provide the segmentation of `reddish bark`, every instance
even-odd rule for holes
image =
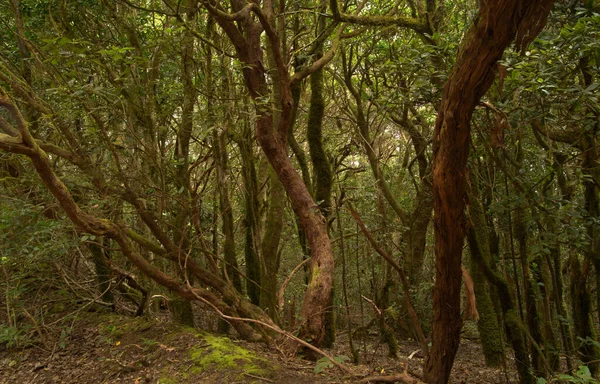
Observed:
[[[459,343],[462,321],[460,313],[461,261],[466,222],[464,212],[466,201],[465,185],[467,160],[469,151],[470,121],[474,109],[493,82],[496,63],[510,43],[516,38],[516,45],[523,50],[543,27],[554,0],[500,0],[495,2],[481,1],[478,16],[462,42],[456,63],[446,83],[435,126],[433,175],[436,272],[433,302],[434,314],[432,346],[425,368],[424,377],[427,383],[447,383]]]
[[[303,305],[301,310],[302,324],[299,337],[308,340],[315,346],[321,346],[325,340],[325,323],[333,282],[334,260],[325,220],[301,177],[287,155],[287,134],[292,121],[293,109],[293,100],[291,94],[292,81],[283,58],[280,46],[280,39],[271,22],[273,18],[271,1],[265,0],[260,8],[256,3],[249,3],[242,7],[237,1],[232,1],[233,14],[223,13],[209,4],[205,4],[234,45],[238,57],[244,64],[243,72],[246,86],[255,103],[257,115],[256,124],[257,140],[286,191],[296,215],[309,243],[311,254],[311,278],[305,294]],[[273,114],[270,101],[271,91],[267,85],[260,37],[263,31],[266,33],[278,77],[278,83],[273,85],[278,88],[279,100],[276,100],[281,113],[277,128],[274,124]],[[243,27],[243,35],[234,22],[236,19]],[[255,22],[248,16],[252,12],[260,22]],[[301,77],[297,75],[293,81],[300,81]],[[313,64],[310,68],[313,72],[317,66]],[[310,75],[311,71],[305,71],[304,76]]]

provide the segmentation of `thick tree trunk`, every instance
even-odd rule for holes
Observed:
[[[257,135],[259,142],[285,189],[292,203],[293,208],[306,235],[309,244],[311,256],[311,277],[305,294],[304,301],[301,311],[302,325],[300,334],[302,338],[310,340],[316,345],[321,345],[325,339],[325,325],[327,308],[329,304],[333,281],[332,277],[334,265],[333,255],[324,217],[320,212],[299,174],[295,170],[287,155],[286,142],[272,134],[271,116],[266,115],[259,118],[257,125]]]
[[[432,348],[425,367],[424,378],[427,383],[444,383],[448,381],[458,346],[462,324],[460,312],[461,262],[465,224],[464,210],[466,199],[465,190],[467,157],[469,151],[470,121],[474,108],[489,88],[494,78],[494,68],[504,51],[516,36],[521,48],[542,29],[553,0],[503,0],[494,2],[481,1],[478,16],[462,42],[457,61],[446,83],[436,122],[434,137],[434,155],[433,174],[436,276],[433,301],[434,313]]]

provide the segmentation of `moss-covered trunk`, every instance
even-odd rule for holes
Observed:
[[[521,263],[521,267],[525,300],[525,309],[526,321],[529,332],[534,342],[538,345],[545,345],[541,331],[541,320],[536,303],[537,297],[532,280],[529,263],[528,240],[528,233],[526,211],[525,206],[518,206],[515,212],[515,227],[514,231],[517,240],[519,251],[519,258]],[[531,343],[530,348],[532,361],[534,372],[538,377],[542,377],[546,376],[543,361],[544,357]]]
[[[245,234],[244,253],[246,268],[246,292],[251,302],[258,306],[260,302],[260,285],[259,236],[260,229],[259,218],[258,188],[257,173],[255,163],[255,159],[252,142],[253,138],[249,124],[243,124],[241,137],[238,141],[238,144],[242,160],[242,171],[244,203],[245,207],[244,216]]]
[[[596,331],[593,324],[591,310],[592,312],[591,297],[587,285],[587,279],[589,275],[591,266],[587,259],[582,266],[578,255],[573,251],[569,257],[569,264],[571,269],[570,284],[571,309],[574,328],[575,333],[578,337],[577,348],[581,361],[588,366],[592,374],[596,377],[599,374],[600,356],[599,350],[596,344]]]
[[[234,45],[238,57],[243,64],[242,70],[246,86],[255,104],[256,116],[256,135],[259,143],[285,190],[307,238],[311,256],[311,277],[305,295],[301,311],[302,323],[299,336],[318,346],[323,345],[326,337],[325,330],[327,311],[330,304],[333,281],[334,259],[325,219],[318,209],[303,180],[292,164],[287,151],[287,138],[293,115],[293,100],[291,96],[291,79],[283,56],[280,37],[275,27],[272,2],[264,2],[260,11],[250,6],[257,18],[242,16],[243,20],[237,24],[232,20],[213,10],[212,14]],[[260,35],[265,31],[279,78],[278,85],[280,98],[275,102],[280,113],[279,124],[275,125],[271,104],[268,100],[272,96],[267,83],[267,75],[263,62],[263,52]],[[239,11],[242,5],[235,3],[233,11]]]
[[[311,96],[308,114],[307,135],[310,157],[313,165],[314,185],[313,196],[327,222],[331,213],[331,199],[333,180],[333,173],[323,141],[323,122],[325,111],[325,101],[323,93],[324,77],[324,69],[319,67],[310,77]],[[335,340],[335,326],[333,304],[334,292],[332,288],[325,312],[325,334],[323,346],[331,347]],[[316,39],[313,49],[317,60],[323,57],[323,41],[321,37],[325,31],[325,19],[324,14],[327,8],[327,0],[320,0],[318,8],[320,15],[317,20]]]
[[[213,136],[213,149],[217,171],[216,173],[219,198],[219,207],[222,226],[222,231],[224,236],[223,243],[223,249],[224,269],[228,278],[238,292],[242,292],[242,284],[237,261],[235,246],[233,213],[229,195],[228,156],[227,147],[227,131],[218,132],[216,127]]]
[[[468,237],[469,247],[471,251],[472,260],[479,271],[484,274],[488,282],[496,288],[502,311],[504,318],[505,329],[507,337],[513,348],[515,355],[515,359],[520,382],[524,384],[531,384],[535,382],[535,378],[532,374],[530,359],[525,342],[526,337],[523,332],[523,328],[517,311],[510,293],[509,285],[504,279],[494,272],[489,263],[479,248],[479,238],[474,230]]]
[[[469,191],[469,209],[470,227],[467,235],[471,258],[471,266],[470,271],[474,286],[478,310],[480,318],[477,324],[487,366],[500,366],[503,360],[503,342],[497,316],[495,312],[488,285],[482,270],[477,260],[481,260],[489,265],[492,258],[490,250],[488,228],[487,222],[479,191],[479,181],[477,176],[472,174],[470,178],[472,187]]]
[[[178,201],[181,205],[176,211],[174,222],[174,241],[178,246],[178,261],[170,264],[182,279],[187,278],[184,274],[182,269],[186,259],[189,255],[190,244],[188,226],[191,209],[189,204],[190,200],[189,159],[189,150],[194,124],[193,115],[197,92],[194,83],[195,70],[194,55],[194,37],[189,31],[184,33],[181,43],[182,52],[181,67],[183,90],[183,101],[180,126],[177,132],[177,138],[174,158],[177,163],[174,183],[175,187],[179,192]],[[186,300],[174,299],[171,307],[175,319],[186,325],[193,326],[193,310],[190,302]],[[197,15],[197,0],[188,0],[186,18],[186,22],[193,22]]]
[[[106,303],[110,303],[113,310],[115,306],[114,301],[114,296],[111,289],[111,274],[110,269],[106,262],[104,249],[96,243],[89,243],[89,248],[92,255],[92,259],[95,267],[96,274],[98,281],[98,286],[101,300]],[[102,243],[104,239],[100,238],[95,241]]]

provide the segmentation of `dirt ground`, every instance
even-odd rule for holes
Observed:
[[[325,367],[320,374],[315,373],[316,363],[293,357],[285,357],[275,346],[247,343],[189,328],[177,326],[170,322],[128,317],[111,314],[87,313],[74,321],[69,334],[63,334],[57,339],[26,348],[6,350],[0,345],[0,384],[38,383],[42,384],[77,383],[129,383],[133,384],[152,383],[170,384],[181,383],[275,383],[294,384],[327,383],[354,383],[370,375],[391,375],[406,372],[421,375],[422,357],[416,342],[401,342],[399,358],[387,358],[387,347],[374,336],[356,341],[361,352],[361,365],[348,364],[355,376],[345,376],[336,368]],[[517,383],[514,370],[490,369],[485,366],[480,345],[474,341],[462,340],[452,374],[452,383]],[[328,351],[332,356],[348,355],[347,335],[341,335],[334,348]]]

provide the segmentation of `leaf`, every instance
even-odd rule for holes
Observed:
[[[334,357],[334,361],[338,362],[339,363],[345,363],[343,362],[348,361],[351,359],[347,356],[343,355],[339,355],[339,356]]]
[[[586,377],[591,377],[591,373],[588,367],[583,365],[581,366],[580,366],[577,372],[578,376]]]
[[[590,93],[595,90],[600,86],[600,83],[593,83],[585,89],[584,92],[590,92]]]

